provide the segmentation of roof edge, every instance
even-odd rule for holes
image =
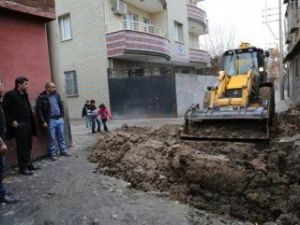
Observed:
[[[26,14],[36,16],[49,21],[51,20],[55,20],[56,19],[55,12],[48,12],[41,9],[36,8],[23,5],[18,3],[6,1],[0,1],[0,8],[2,8],[10,10],[15,11]]]

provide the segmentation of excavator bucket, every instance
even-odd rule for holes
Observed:
[[[189,108],[185,114],[185,121],[184,128],[181,133],[181,138],[189,140],[219,140],[236,141],[269,140],[269,111],[263,107],[257,107],[237,108],[229,107],[217,109],[207,109],[201,110],[198,105]]]

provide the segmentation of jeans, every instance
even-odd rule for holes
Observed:
[[[86,128],[91,128],[92,127],[91,116],[85,116]]]
[[[95,133],[96,123],[97,125],[97,131],[100,132],[100,121],[98,120],[96,115],[92,115],[91,117],[92,125],[92,133]]]
[[[0,155],[0,198],[3,198],[5,195],[6,194],[6,190],[3,184],[3,180],[4,166],[4,160],[3,156]]]
[[[108,129],[106,123],[107,123],[107,119],[102,119],[102,123],[104,128],[104,131],[108,131]]]
[[[58,119],[50,119],[49,123],[48,124],[48,150],[49,156],[55,156],[56,154],[56,142],[57,142],[59,149],[60,153],[66,153],[66,145],[64,139],[64,122],[62,118]]]

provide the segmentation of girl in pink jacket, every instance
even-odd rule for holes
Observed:
[[[101,119],[104,129],[104,131],[108,132],[108,129],[106,124],[108,119],[112,119],[112,116],[110,112],[103,103],[99,105],[98,118]]]

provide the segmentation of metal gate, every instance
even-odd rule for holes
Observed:
[[[175,77],[172,75],[160,75],[158,76],[139,76],[115,78],[109,77],[109,90],[111,109],[114,117],[131,118],[142,118],[165,117],[176,116],[177,111],[176,100]]]

